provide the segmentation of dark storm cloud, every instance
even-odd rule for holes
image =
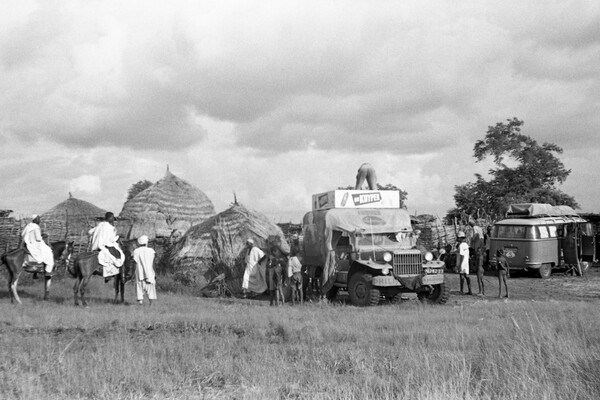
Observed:
[[[29,140],[44,139],[78,147],[110,146],[151,149],[184,149],[207,138],[206,131],[198,121],[203,118],[234,123],[237,146],[256,149],[266,154],[306,149],[333,149],[352,152],[389,149],[395,153],[425,153],[431,150],[431,137],[435,137],[437,148],[452,145],[464,121],[481,120],[493,125],[497,109],[509,110],[528,102],[522,113],[547,110],[554,97],[567,97],[576,87],[583,132],[596,120],[583,104],[597,104],[597,95],[584,89],[598,86],[598,14],[588,2],[581,2],[578,10],[522,4],[513,12],[506,4],[495,7],[474,2],[453,7],[441,2],[422,8],[410,3],[383,2],[378,8],[359,1],[301,8],[300,3],[235,6],[227,2],[222,5],[170,8],[128,6],[116,14],[112,8],[85,9],[56,3],[33,12],[23,23],[10,31],[0,50],[4,72],[1,84],[0,106],[8,113],[0,118],[0,136],[16,135]],[[551,89],[540,92],[539,85],[547,85]]]

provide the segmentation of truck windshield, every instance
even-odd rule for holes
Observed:
[[[401,233],[380,233],[376,234],[362,234],[359,236],[357,236],[357,246],[375,246],[383,248],[395,247],[396,248],[399,246],[410,248],[412,247],[411,240],[411,234]]]

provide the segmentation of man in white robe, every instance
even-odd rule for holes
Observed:
[[[45,264],[45,271],[46,275],[50,275],[52,273],[54,266],[54,259],[51,247],[44,242],[39,224],[41,219],[38,215],[34,214],[30,223],[25,226],[22,233],[22,239],[35,262]]]
[[[114,226],[114,214],[108,211],[105,215],[105,220],[101,222],[95,227],[91,229],[88,233],[91,237],[93,251],[99,251],[98,257],[98,261],[103,267],[103,274],[104,278],[119,274],[119,268],[123,265],[125,258],[123,253],[118,243],[118,237],[116,229]],[[115,254],[119,253],[119,258],[112,254],[109,248],[114,249]]]
[[[245,262],[246,266],[242,283],[242,290],[245,298],[249,293],[247,292],[262,293],[267,290],[266,274],[266,266],[259,263],[259,262],[265,255],[261,249],[255,246],[253,239],[249,238],[246,243],[246,252]]]
[[[136,248],[133,253],[133,257],[136,264],[135,270],[136,288],[137,301],[141,306],[143,303],[144,294],[147,294],[149,300],[149,304],[152,305],[152,301],[156,299],[156,287],[155,272],[153,266],[155,255],[155,251],[151,248],[147,247],[148,243],[148,237],[144,235],[138,238],[138,243],[140,247]]]

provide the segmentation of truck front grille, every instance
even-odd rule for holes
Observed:
[[[402,253],[398,254],[394,254],[393,259],[393,268],[394,274],[399,275],[420,275],[422,271],[422,266],[421,253]]]

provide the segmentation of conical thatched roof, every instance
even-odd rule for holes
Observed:
[[[265,216],[255,211],[249,210],[243,206],[236,203],[232,207],[189,229],[186,233],[172,248],[169,256],[171,265],[174,269],[194,267],[198,269],[198,273],[210,279],[210,273],[209,269],[218,266],[229,269],[228,274],[233,279],[241,278],[243,267],[239,264],[247,238],[251,238],[255,241],[256,245],[266,251],[270,244],[278,244],[285,252],[289,252],[289,246],[286,241],[282,230]],[[218,274],[224,271],[219,269]]]
[[[86,201],[75,198],[69,192],[69,198],[47,211],[41,214],[41,225],[43,231],[47,232],[51,241],[64,239],[68,229],[68,235],[71,239],[80,237],[86,235],[88,230],[95,226],[97,218],[104,217],[106,211]]]
[[[248,238],[253,238],[257,246],[263,248],[267,247],[267,242],[277,236],[285,243],[285,238],[280,227],[273,223],[263,214],[250,210],[239,204],[234,204],[233,206],[201,223],[190,228],[186,233],[175,245],[171,253],[172,259],[176,262],[185,258],[197,258],[212,259],[212,247],[219,244],[214,241],[225,235],[242,248]]]
[[[130,238],[138,237],[143,234],[148,235],[151,239],[157,237],[170,237],[174,232],[184,233],[193,225],[200,223],[215,215],[214,207],[210,199],[199,189],[174,175],[167,169],[166,176],[125,203],[119,217],[122,221],[119,225],[128,223],[129,227],[127,230]]]

